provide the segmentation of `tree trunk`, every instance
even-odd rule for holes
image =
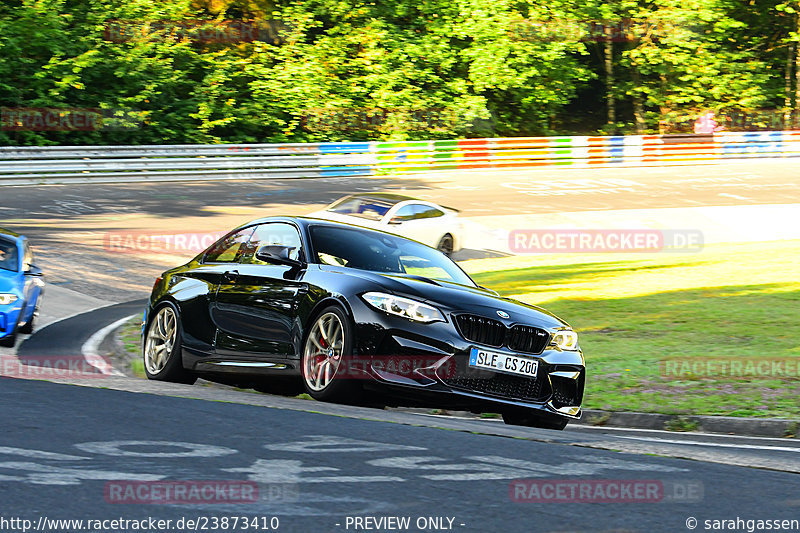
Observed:
[[[800,129],[800,45],[796,44],[794,48],[795,52],[795,74],[796,78],[795,83],[795,96],[794,119],[794,129]],[[796,31],[800,34],[800,14],[796,14]]]
[[[605,36],[604,40],[605,58],[606,81],[607,99],[607,124],[610,130],[609,133],[616,133],[616,115],[614,89],[613,54],[612,29],[608,24],[604,24],[604,32]]]
[[[663,73],[659,75],[660,84],[659,89],[660,92],[659,97],[660,102],[659,107],[660,116],[659,121],[659,133],[662,134],[668,133],[669,126],[668,121],[670,110],[666,103],[668,92],[668,86],[667,79]]]
[[[788,49],[785,70],[785,93],[784,106],[783,129],[791,129],[792,100],[792,66],[795,59],[795,43],[792,43]]]
[[[640,91],[641,83],[641,78],[636,64],[631,65],[632,71],[632,76],[634,87],[632,92],[634,112],[634,116],[636,125],[636,131],[638,135],[643,135],[645,130],[644,109],[642,98]]]

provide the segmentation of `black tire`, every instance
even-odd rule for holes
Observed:
[[[0,339],[0,347],[14,348],[16,341],[17,333],[15,330],[13,333]]]
[[[32,317],[28,322],[19,328],[19,332],[25,334],[32,334],[34,329],[34,325],[35,317]]]
[[[317,390],[309,383],[314,381],[313,377],[309,378],[307,359],[312,334],[315,330],[315,326],[319,321],[332,314],[336,316],[343,331],[341,355],[336,369],[347,368],[347,362],[352,353],[354,345],[353,327],[350,319],[341,307],[334,305],[325,308],[315,314],[313,319],[309,321],[303,343],[303,350],[301,354],[301,366],[302,382],[307,393],[314,399],[319,401],[357,405],[362,403],[364,393],[362,385],[356,377],[334,373],[329,382],[321,390]]]
[[[168,302],[160,305],[154,310],[142,342],[142,354],[145,373],[148,379],[175,383],[192,384],[196,382],[197,376],[193,373],[183,368],[181,357],[182,331],[180,316],[177,307]],[[148,339],[154,328],[158,328],[157,322],[164,311],[174,313],[174,320],[175,335],[170,347],[165,354],[166,360],[160,367],[151,369],[148,364],[148,356],[147,352],[149,345]]]
[[[454,239],[451,234],[447,233],[441,237],[437,245],[437,249],[449,257],[454,251]]]
[[[35,321],[38,316],[40,303],[44,294],[42,290],[39,295],[37,299],[35,308],[30,320],[25,324],[19,328],[19,332],[25,334],[32,334],[35,327]]]
[[[32,315],[29,321],[23,325],[19,327],[19,333],[28,334],[32,334],[34,329],[35,320],[38,313],[38,309],[36,309]]]
[[[556,415],[549,415],[537,414],[524,410],[513,410],[502,413],[505,424],[556,430],[563,430],[567,425],[570,419]]]

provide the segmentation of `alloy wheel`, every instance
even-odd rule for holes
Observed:
[[[177,336],[177,318],[174,310],[170,307],[164,307],[158,313],[150,325],[146,339],[144,355],[144,360],[147,370],[151,375],[155,375],[161,372],[164,368],[174,347]]]
[[[330,312],[322,315],[317,319],[308,336],[304,350],[303,361],[304,371],[303,375],[307,385],[312,391],[322,391],[328,387],[334,378],[342,361],[344,344],[344,332],[341,320],[335,313]]]

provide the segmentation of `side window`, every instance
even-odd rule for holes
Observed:
[[[253,232],[254,227],[249,227],[223,238],[209,248],[206,253],[203,260],[204,263],[223,262],[229,263],[238,261],[244,250],[245,246]]]
[[[430,206],[419,204],[409,204],[399,209],[391,220],[394,222],[405,222],[405,221],[439,217],[445,214],[440,210]]]
[[[18,270],[18,262],[19,260],[17,252],[17,247],[15,242],[2,239],[0,239],[0,269],[15,272]]]
[[[302,244],[299,232],[296,227],[290,224],[278,222],[268,223],[257,226],[253,235],[248,244],[242,260],[243,263],[257,264],[267,264],[255,258],[255,253],[260,246],[269,245],[279,245],[290,246],[294,248],[289,254],[290,259],[299,260],[302,258]]]
[[[393,222],[403,222],[411,220],[417,218],[416,211],[417,204],[410,204],[402,207],[395,213],[391,220]]]
[[[444,212],[436,208],[430,206],[418,205],[419,210],[417,218],[435,218],[443,216]]]

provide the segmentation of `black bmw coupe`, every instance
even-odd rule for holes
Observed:
[[[143,358],[147,378],[192,384],[198,376],[279,393],[297,393],[305,389],[314,399],[341,403],[403,406],[431,406],[503,413],[505,423],[563,430],[569,420],[580,417],[586,366],[575,333],[567,323],[543,309],[500,296],[478,285],[454,262],[434,248],[394,235],[345,224],[302,217],[269,217],[238,227],[185,265],[164,272],[156,281],[143,320]]]

